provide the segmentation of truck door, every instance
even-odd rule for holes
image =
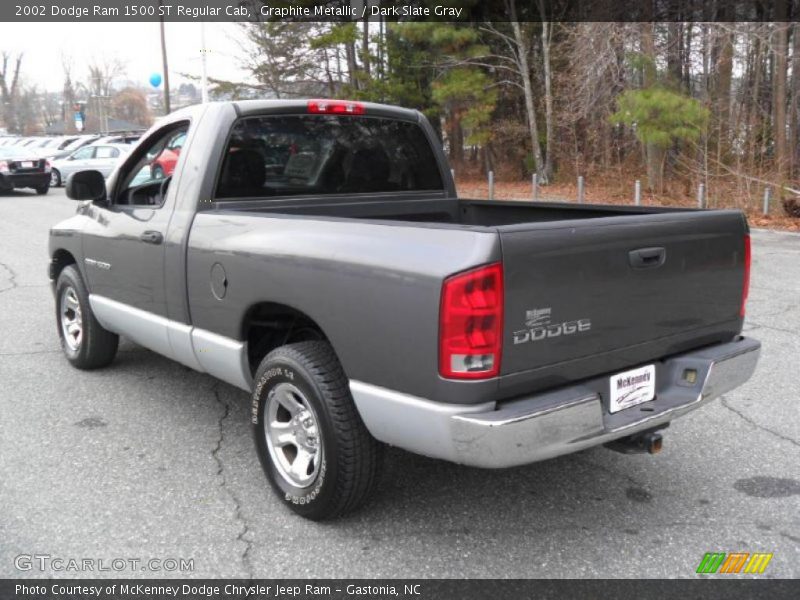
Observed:
[[[152,162],[162,151],[167,142],[180,131],[188,130],[188,123],[180,122],[168,125],[151,135],[137,148],[119,173],[105,206],[92,205],[90,214],[93,218],[92,224],[84,232],[83,250],[86,272],[92,294],[120,304],[115,306],[118,310],[137,309],[158,317],[167,317],[164,268],[166,231],[174,206],[174,192],[170,194],[171,177],[155,180],[152,176]],[[135,316],[148,317],[133,311],[130,318],[135,321]]]

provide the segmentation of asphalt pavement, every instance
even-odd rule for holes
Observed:
[[[439,462],[392,449],[387,452],[382,487],[373,502],[357,514],[330,523],[311,523],[293,515],[273,498],[256,457],[250,432],[248,394],[124,341],[114,365],[101,371],[81,372],[70,367],[60,353],[47,274],[47,230],[50,225],[73,214],[75,206],[60,189],[43,196],[22,192],[0,195],[0,577],[93,576],[306,577],[691,577],[706,552],[768,552],[774,555],[763,577],[799,577],[800,569],[800,235],[753,231],[753,269],[746,332],[764,343],[760,365],[750,383],[671,424],[660,456],[623,455],[599,448],[521,468],[490,472]],[[143,570],[139,567],[100,572],[117,559],[193,560],[193,571]],[[92,572],[69,571],[69,559],[96,561]],[[32,555],[46,555],[50,559],[24,559]]]

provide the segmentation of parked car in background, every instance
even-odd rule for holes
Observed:
[[[57,150],[50,150],[47,155],[47,157],[50,161],[67,156],[76,150],[87,145],[97,142],[100,138],[100,136],[96,134],[91,134],[87,135],[81,135],[73,138],[67,143]]]
[[[186,138],[186,132],[179,132],[168,140],[164,148],[156,155],[151,164],[151,177],[154,179],[162,179],[172,175],[179,157],[182,148]]]
[[[68,176],[75,172],[83,170],[98,170],[105,178],[109,175],[120,160],[130,152],[132,146],[121,144],[93,144],[80,148],[67,156],[52,161],[52,169],[50,173],[50,186],[57,187],[62,185]]]
[[[40,143],[34,145],[35,148],[39,149],[49,155],[60,152],[70,144],[77,139],[77,136],[59,136],[47,138]]]
[[[50,176],[51,164],[46,159],[39,156],[27,148],[15,146],[2,146],[0,150],[0,191],[5,192],[20,188],[32,188],[39,194],[46,194],[50,186]]]
[[[110,144],[132,144],[136,142],[140,139],[141,135],[140,133],[125,133],[123,134],[116,134],[104,136],[99,138],[95,143]]]
[[[49,138],[41,136],[31,136],[33,137],[24,138],[18,145],[31,148],[31,149],[35,148],[44,142],[48,141]]]

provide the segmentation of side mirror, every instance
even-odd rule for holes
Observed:
[[[79,200],[104,201],[106,197],[106,188],[104,176],[98,171],[94,170],[77,171],[67,178],[66,185],[66,194],[70,199]]]

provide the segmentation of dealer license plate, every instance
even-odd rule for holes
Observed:
[[[610,382],[609,411],[613,413],[653,400],[655,396],[655,365],[648,365],[639,368],[620,373],[611,377]]]

